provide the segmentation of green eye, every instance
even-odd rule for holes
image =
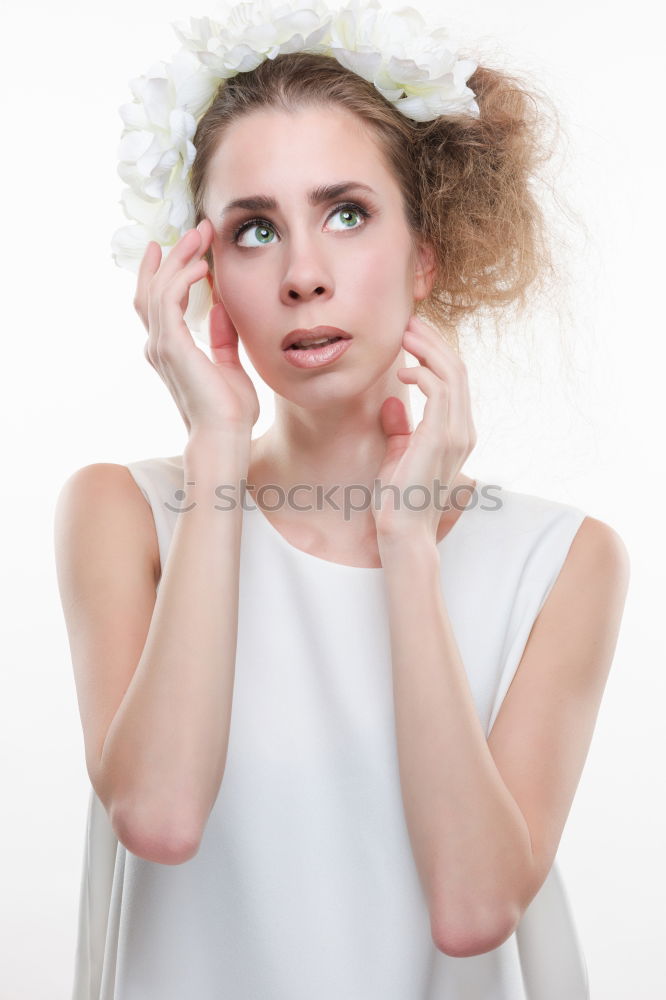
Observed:
[[[359,216],[361,214],[355,209],[350,207],[350,208],[341,209],[334,213],[335,214],[344,215],[342,214],[351,215],[355,215]]]
[[[261,225],[262,226],[256,226],[255,229],[263,234],[269,234],[273,231],[269,227]],[[268,242],[268,240],[264,240],[264,235],[257,237],[263,242]]]
[[[232,234],[231,242],[247,249],[251,249],[261,245],[268,245],[273,242],[270,236],[275,234],[275,229],[267,220],[254,218],[244,223]],[[371,217],[374,213],[355,203],[345,203],[337,206],[330,214],[328,218],[339,215],[356,216],[364,220],[361,225],[355,225],[352,218],[350,225],[346,221],[343,228],[349,230],[362,228],[366,220]],[[247,231],[253,230],[261,234],[256,238],[260,241],[255,245],[245,246],[238,242],[241,236]]]

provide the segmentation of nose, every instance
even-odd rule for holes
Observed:
[[[315,297],[325,298],[331,295],[333,287],[333,282],[327,267],[320,254],[316,252],[311,241],[307,241],[307,245],[303,245],[297,250],[293,245],[290,249],[288,265],[283,278],[281,288],[281,298],[286,305],[296,301],[308,301]]]
[[[301,292],[294,288],[289,288],[288,293],[289,298],[299,300],[305,299],[307,300],[310,296]],[[321,284],[313,289],[312,296],[325,294],[325,289]]]
[[[300,299],[307,298],[308,296],[294,288],[290,288],[287,294],[288,294],[290,299]],[[315,295],[323,295],[326,290],[323,285],[317,285],[317,287],[313,289],[312,294]]]

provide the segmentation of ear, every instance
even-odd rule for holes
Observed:
[[[414,299],[419,301],[427,297],[432,287],[434,280],[436,268],[436,258],[433,248],[428,244],[421,244],[418,248],[416,254],[416,264],[414,272],[414,279],[413,291]]]

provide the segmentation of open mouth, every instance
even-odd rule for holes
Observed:
[[[336,336],[320,341],[301,346],[297,344],[292,345],[286,350],[317,350],[342,339],[340,336]]]

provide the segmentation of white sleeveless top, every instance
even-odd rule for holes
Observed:
[[[388,609],[382,568],[352,567],[324,560],[292,546],[247,495],[242,527],[237,651],[229,744],[224,777],[196,856],[181,865],[162,865],[133,856],[116,838],[104,808],[91,787],[81,888],[73,1000],[457,1000],[587,1000],[587,970],[556,861],[514,934],[496,949],[474,957],[449,957],[432,942],[427,904],[416,869],[402,805],[395,731]],[[439,544],[442,589],[479,717],[488,736],[516,670],[534,622],[559,573],[585,512],[569,505],[511,491],[477,480],[476,504],[466,509]],[[153,510],[163,566],[178,513],[185,509],[182,456],[140,460],[127,465]]]

